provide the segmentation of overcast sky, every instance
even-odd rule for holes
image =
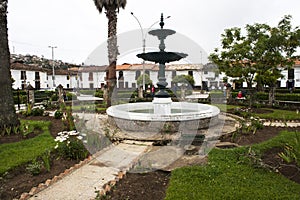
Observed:
[[[9,44],[11,53],[36,55],[51,59],[51,50],[48,46],[56,46],[54,57],[63,61],[80,64],[85,61],[94,49],[105,42],[107,38],[107,20],[104,13],[100,14],[94,5],[93,0],[8,0],[8,24]],[[195,0],[127,0],[127,4],[125,9],[120,9],[118,17],[118,34],[122,34],[139,28],[139,24],[130,13],[133,12],[140,22],[143,28],[148,28],[160,18],[160,14],[163,12],[165,16],[172,16],[166,22],[165,28],[173,29],[179,33],[184,35],[192,40],[203,48],[207,54],[211,53],[215,48],[220,46],[221,35],[226,28],[239,27],[245,27],[245,24],[266,23],[275,27],[284,15],[292,14],[292,20],[294,27],[300,25],[300,0],[211,0],[207,1]],[[135,62],[128,57],[128,63]],[[138,36],[136,40],[142,40]],[[157,24],[154,28],[159,28]]]

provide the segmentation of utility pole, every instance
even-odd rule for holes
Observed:
[[[56,87],[55,82],[55,71],[54,67],[55,69],[54,58],[54,49],[58,47],[56,46],[47,46],[52,49],[52,74],[53,88],[55,88]]]

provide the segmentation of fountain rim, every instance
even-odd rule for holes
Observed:
[[[128,120],[137,121],[183,121],[198,120],[216,117],[220,114],[220,110],[215,106],[205,104],[186,102],[171,102],[171,109],[186,109],[190,107],[194,106],[190,112],[178,113],[164,114],[144,113],[132,112],[135,110],[152,109],[153,103],[151,102],[141,102],[139,103],[131,103],[115,105],[108,108],[106,112],[110,117]],[[198,110],[201,108],[203,110]],[[195,108],[198,108],[196,111]]]

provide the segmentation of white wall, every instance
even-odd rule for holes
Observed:
[[[22,81],[24,80],[21,80],[21,71],[25,71],[26,70],[19,70],[11,69],[11,74],[12,78],[16,81],[13,84],[13,89],[21,89],[22,87]],[[26,84],[31,84],[34,88],[35,86],[35,75],[36,71],[26,71],[26,80]],[[46,72],[39,72],[40,80],[40,89],[47,88],[47,76]]]

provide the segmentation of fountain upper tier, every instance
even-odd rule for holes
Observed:
[[[159,48],[160,51],[156,52],[151,52],[138,54],[137,57],[141,58],[144,60],[145,60],[157,63],[163,64],[175,61],[178,61],[182,59],[183,58],[187,57],[187,54],[183,53],[173,52],[166,52],[165,49],[165,44],[164,40],[165,40],[167,36],[172,35],[176,33],[176,31],[169,29],[163,29],[164,24],[163,20],[163,16],[162,14],[160,25],[161,27],[162,28],[149,31],[149,35],[150,34],[154,36],[157,36],[160,41]]]
[[[187,54],[174,52],[168,52],[162,51],[160,52],[154,52],[142,53],[137,55],[138,58],[143,58],[141,59],[157,63],[167,63],[180,60],[183,58],[184,58],[188,55]]]

